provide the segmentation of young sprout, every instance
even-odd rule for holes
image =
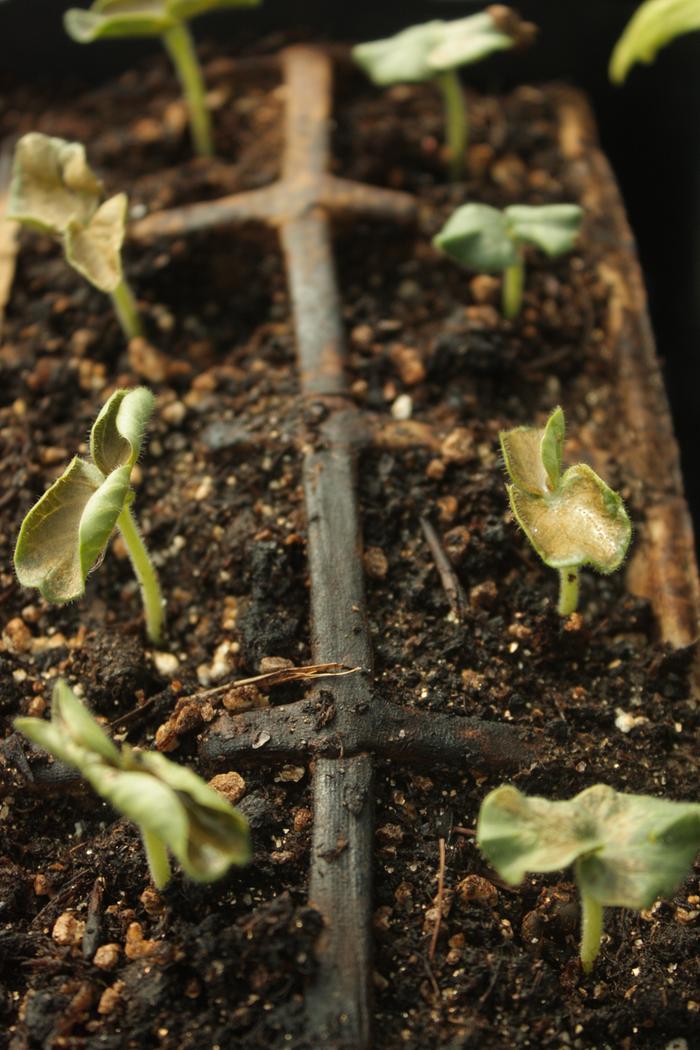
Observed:
[[[534,548],[546,565],[558,569],[560,575],[559,614],[566,617],[575,611],[578,603],[579,568],[586,564],[605,574],[615,571],[623,561],[631,539],[631,525],[622,500],[587,464],[580,463],[570,467],[562,474],[561,468],[565,429],[564,413],[558,406],[550,416],[544,428],[520,427],[500,433],[500,441],[506,467],[511,483],[506,486],[513,514]]]
[[[195,16],[221,8],[257,6],[261,0],[95,0],[88,10],[70,8],[64,15],[64,26],[69,36],[78,43],[89,43],[104,38],[143,36],[160,36],[177,72],[189,111],[191,131],[195,152],[206,157],[213,154],[213,146],[210,115],[206,100],[206,91],[193,39],[187,24]]]
[[[64,603],[84,595],[86,576],[102,558],[114,528],[118,528],[126,546],[141,589],[149,638],[156,644],[161,640],[164,608],[156,572],[139,533],[131,509],[134,493],[130,486],[130,476],[143,442],[145,427],[153,409],[154,397],[148,389],[116,390],[102,408],[92,428],[90,439],[91,462],[75,457],[62,475],[47,491],[29,512],[22,523],[14,556],[15,569],[21,585],[37,588],[50,603]]]
[[[25,135],[19,140],[15,149],[7,217],[53,235],[61,240],[67,262],[94,286],[110,295],[119,321],[127,339],[142,334],[135,300],[122,272],[121,249],[124,238],[128,198],[123,192],[102,202],[103,187],[88,165],[83,145],[33,132]]]
[[[509,319],[515,318],[521,310],[524,282],[524,245],[534,245],[553,258],[572,250],[579,232],[583,210],[576,204],[560,204],[537,206],[516,205],[507,207],[501,211],[485,204],[466,204],[456,210],[433,240],[434,245],[464,267],[480,272],[503,273],[502,304],[504,316]]]
[[[551,872],[573,864],[582,907],[582,932],[580,956],[584,972],[590,973],[601,948],[604,907],[625,907],[636,910],[646,909],[659,897],[672,895],[689,870],[700,845],[700,804],[675,802],[653,797],[621,794],[600,783],[563,802],[525,796],[513,786],[503,785],[489,793],[482,803],[477,826],[477,844],[503,880],[516,886],[528,872]]]
[[[696,0],[646,0],[635,12],[613,50],[610,63],[609,72],[612,82],[619,84],[623,83],[632,66],[638,62],[649,64],[654,60],[658,51],[680,35],[700,29],[700,6]]]
[[[447,145],[449,150],[451,179],[457,180],[462,177],[469,132],[469,122],[457,69],[461,66],[473,63],[497,51],[528,45],[533,40],[536,30],[532,24],[521,21],[517,13],[506,6],[498,4],[487,7],[483,12],[449,22],[437,20],[408,28],[389,38],[358,45],[352,50],[353,58],[375,84],[382,86],[394,84],[434,81],[442,91],[445,107]]]
[[[243,865],[250,859],[250,839],[248,822],[230,803],[192,771],[169,760],[160,753],[134,750],[124,743],[119,750],[64,681],[59,680],[53,689],[51,720],[29,717],[15,718],[14,727],[36,744],[79,772],[102,798],[111,803],[116,810],[136,824],[141,834],[152,878],[158,890],[165,886],[171,875],[168,852],[172,853],[190,878],[203,882],[213,881],[223,876],[232,864]]]

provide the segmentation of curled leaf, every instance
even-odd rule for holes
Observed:
[[[611,57],[609,72],[612,82],[619,84],[625,80],[632,66],[638,62],[649,64],[654,60],[659,50],[674,40],[677,36],[700,29],[700,6],[696,0],[646,0],[635,12],[617,43]]]
[[[551,415],[545,428],[520,427],[500,434],[506,468],[513,483],[506,487],[513,513],[540,557],[549,566],[560,569],[572,566],[588,565],[605,574],[615,571],[623,561],[631,538],[631,525],[621,498],[585,463],[569,467],[560,477],[561,459],[565,425],[562,409],[558,407]]]
[[[8,212],[8,217],[55,234],[62,234],[73,223],[83,224],[89,221],[97,209],[102,191],[102,185],[92,172],[86,160],[85,150],[82,145],[32,131],[21,138],[15,148]]]
[[[64,15],[64,26],[69,36],[78,43],[90,43],[98,39],[137,36],[161,35],[178,22],[185,21],[203,13],[227,7],[249,7],[258,5],[261,0],[95,0],[89,10],[69,9]]]
[[[563,802],[527,796],[506,784],[489,793],[482,804],[477,827],[477,845],[506,882],[518,884],[528,872],[547,872],[561,869],[576,861],[576,878],[581,892],[605,906],[621,906],[637,909],[647,908],[658,897],[672,894],[687,873],[700,846],[700,805],[620,793],[600,783]]]
[[[64,237],[66,260],[96,287],[107,293],[113,293],[122,280],[121,250],[125,234],[128,199],[126,194],[121,193],[104,202],[86,224],[71,222],[65,231]]]
[[[101,410],[92,428],[90,438],[90,453],[97,467],[105,474],[124,466],[133,467],[140,453],[146,426],[152,412],[155,400],[153,395],[145,386],[128,390],[118,390],[113,393]]]

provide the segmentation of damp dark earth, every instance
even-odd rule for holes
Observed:
[[[506,780],[528,793],[563,799],[601,781],[621,791],[691,800],[698,797],[698,712],[694,681],[695,568],[668,413],[655,369],[633,244],[583,101],[568,88],[524,87],[503,98],[468,94],[472,131],[467,179],[451,186],[445,179],[440,101],[430,84],[375,91],[343,56],[304,50],[301,57],[329,81],[330,174],[382,191],[372,209],[315,203],[307,211],[332,214],[326,246],[335,262],[344,372],[310,373],[297,353],[302,290],[287,279],[298,215],[158,231],[156,212],[264,190],[284,176],[296,60],[226,56],[212,47],[202,51],[215,129],[217,159],[191,159],[185,110],[165,58],[156,58],[96,90],[0,87],[0,141],[34,130],[81,141],[110,194],[127,190],[134,235],[126,240],[125,268],[141,309],[146,334],[126,346],[107,299],[68,268],[51,238],[23,231],[1,336],[0,703],[4,737],[0,757],[0,1025],[10,1049],[359,1047],[346,1037],[344,1011],[378,1050],[480,1047],[679,1048],[700,1042],[700,872],[697,868],[672,897],[640,913],[609,908],[602,951],[590,978],[578,964],[579,904],[570,873],[528,877],[518,889],[504,884],[479,854],[474,839],[478,807],[487,792]],[[190,883],[178,871],[162,894],[152,887],[137,829],[11,731],[14,716],[48,714],[52,683],[60,676],[73,685],[109,731],[137,747],[159,749],[218,783],[251,822],[254,860],[213,886]],[[89,425],[113,389],[148,385],[158,397],[144,452],[134,471],[135,508],[167,600],[167,637],[157,650],[145,638],[139,595],[123,545],[116,538],[80,602],[53,608],[17,583],[11,566],[22,517],[76,454],[85,453]],[[626,570],[608,578],[583,572],[579,612],[563,620],[556,612],[557,574],[543,566],[509,514],[498,431],[543,420],[557,403],[567,412],[565,463],[587,461],[624,497],[636,533]],[[576,249],[554,261],[529,252],[523,311],[513,322],[500,316],[500,277],[462,271],[433,248],[430,241],[457,205],[472,198],[491,205],[580,203],[588,210]],[[341,680],[282,675],[235,689],[235,681],[321,662],[339,625],[317,595],[321,575],[327,600],[359,593],[355,632],[370,661]],[[327,928],[341,912],[365,968],[362,1004],[320,1001],[340,962]],[[360,516],[362,547],[320,549],[312,496],[332,524],[347,508]],[[320,779],[346,777],[329,820],[353,826],[324,845]],[[358,874],[344,898],[335,870]],[[339,911],[329,917],[325,876]]]

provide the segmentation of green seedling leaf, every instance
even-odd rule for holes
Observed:
[[[575,610],[578,593],[578,569],[586,564],[605,574],[615,571],[624,560],[631,538],[631,525],[621,498],[586,464],[574,465],[561,474],[561,464],[565,427],[563,410],[556,408],[544,428],[520,427],[501,433],[500,438],[506,469],[511,480],[507,490],[513,514],[538,554],[547,565],[560,570],[562,586],[559,609],[563,616]],[[566,582],[570,585],[568,598],[563,594]]]
[[[146,388],[141,387],[130,390],[117,390],[104,405],[92,427],[90,438],[90,453],[96,466],[105,474],[124,466],[133,467],[139,456],[147,424],[153,410],[155,400],[153,394]]]
[[[161,35],[174,24],[174,20],[167,10],[167,4],[160,0],[97,0],[89,10],[77,9],[70,9],[64,13],[64,27],[69,36],[78,43],[90,43],[102,38]]]
[[[646,0],[635,12],[615,47],[610,62],[609,72],[611,80],[618,84],[623,83],[633,65],[638,62],[649,64],[654,60],[658,51],[680,35],[700,29],[700,6],[696,0]]]
[[[528,798],[512,786],[504,785],[489,793],[482,804],[477,825],[477,844],[501,877],[511,884],[518,884],[528,872],[551,872],[575,863],[575,875],[584,908],[582,960],[589,971],[600,947],[603,906],[619,906],[640,910],[648,907],[660,896],[672,895],[689,870],[700,845],[700,804],[682,803],[645,796],[622,794],[600,783],[565,801],[552,801],[538,797]],[[585,923],[600,910],[601,921],[592,923],[593,934],[588,931]]]
[[[456,210],[433,240],[435,246],[463,266],[481,272],[500,272],[517,263],[518,259],[517,247],[511,234],[504,213],[493,207],[481,204],[466,204]]]
[[[130,487],[130,475],[140,451],[146,425],[154,404],[153,395],[144,388],[116,391],[102,409],[92,429],[90,443],[93,463],[75,457],[64,473],[28,513],[21,527],[14,558],[15,569],[21,585],[38,588],[47,600],[54,603],[65,603],[83,595],[87,575],[102,558],[115,527],[119,527],[140,583],[146,611],[148,633],[153,641],[159,641],[162,624],[162,601],[155,573],[129,509],[134,495]]]
[[[85,226],[73,221],[66,230],[64,237],[66,260],[94,286],[107,293],[114,293],[122,281],[121,250],[125,234],[128,200],[126,194],[121,193],[104,202]]]
[[[375,84],[382,86],[398,83],[421,82],[435,78],[439,74],[479,60],[497,51],[507,49],[523,42],[521,30],[524,25],[514,13],[499,5],[477,14],[452,21],[435,20],[405,29],[391,37],[358,45],[353,50],[353,58]]]
[[[170,875],[168,852],[173,854],[190,877],[205,883],[220,878],[232,864],[242,865],[250,860],[250,840],[248,823],[242,815],[192,771],[176,764],[157,753],[135,751],[126,745],[120,751],[109,739],[86,708],[63,681],[54,688],[51,722],[30,718],[15,719],[15,728],[68,764],[76,768],[102,798],[139,827],[153,878],[159,889],[166,884]]]
[[[502,272],[504,276],[503,285],[503,313],[510,320],[520,312],[524,279],[523,244],[532,244],[554,257],[572,249],[579,230],[582,214],[580,206],[567,204],[542,206],[511,206],[501,211],[484,204],[466,204],[456,210],[433,240],[435,246],[464,267],[481,272]]]
[[[568,204],[556,204],[539,206],[516,205],[507,207],[504,212],[511,236],[516,243],[529,243],[539,248],[551,257],[556,257],[572,250],[578,237],[583,211],[578,205]]]
[[[33,132],[23,136],[15,147],[8,211],[9,218],[57,235],[63,234],[73,222],[79,225],[88,224],[97,209],[102,193],[102,185],[87,164],[84,147],[79,144]]]

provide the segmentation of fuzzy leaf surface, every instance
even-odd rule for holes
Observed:
[[[90,441],[90,452],[93,460],[101,472],[106,475],[123,466],[133,467],[139,456],[147,424],[153,409],[155,399],[151,391],[144,387],[116,390],[102,408],[91,430]]]
[[[680,35],[700,29],[700,6],[696,0],[646,0],[635,12],[613,50],[609,70],[610,77],[613,82],[619,84],[625,80],[632,66],[638,62],[649,64],[654,61],[658,51]]]
[[[103,186],[87,164],[84,146],[34,131],[23,136],[18,142],[15,151],[7,217],[55,234],[63,234],[72,223],[87,224],[98,207]]]
[[[619,793],[605,785],[596,785],[565,801],[552,801],[539,797],[528,798],[512,786],[504,785],[489,793],[482,804],[477,827],[477,845],[505,881],[517,885],[527,873],[557,871],[576,861],[576,877],[580,890],[605,906],[622,906],[637,909],[647,908],[657,897],[671,895],[689,870],[700,845],[700,805]]]

